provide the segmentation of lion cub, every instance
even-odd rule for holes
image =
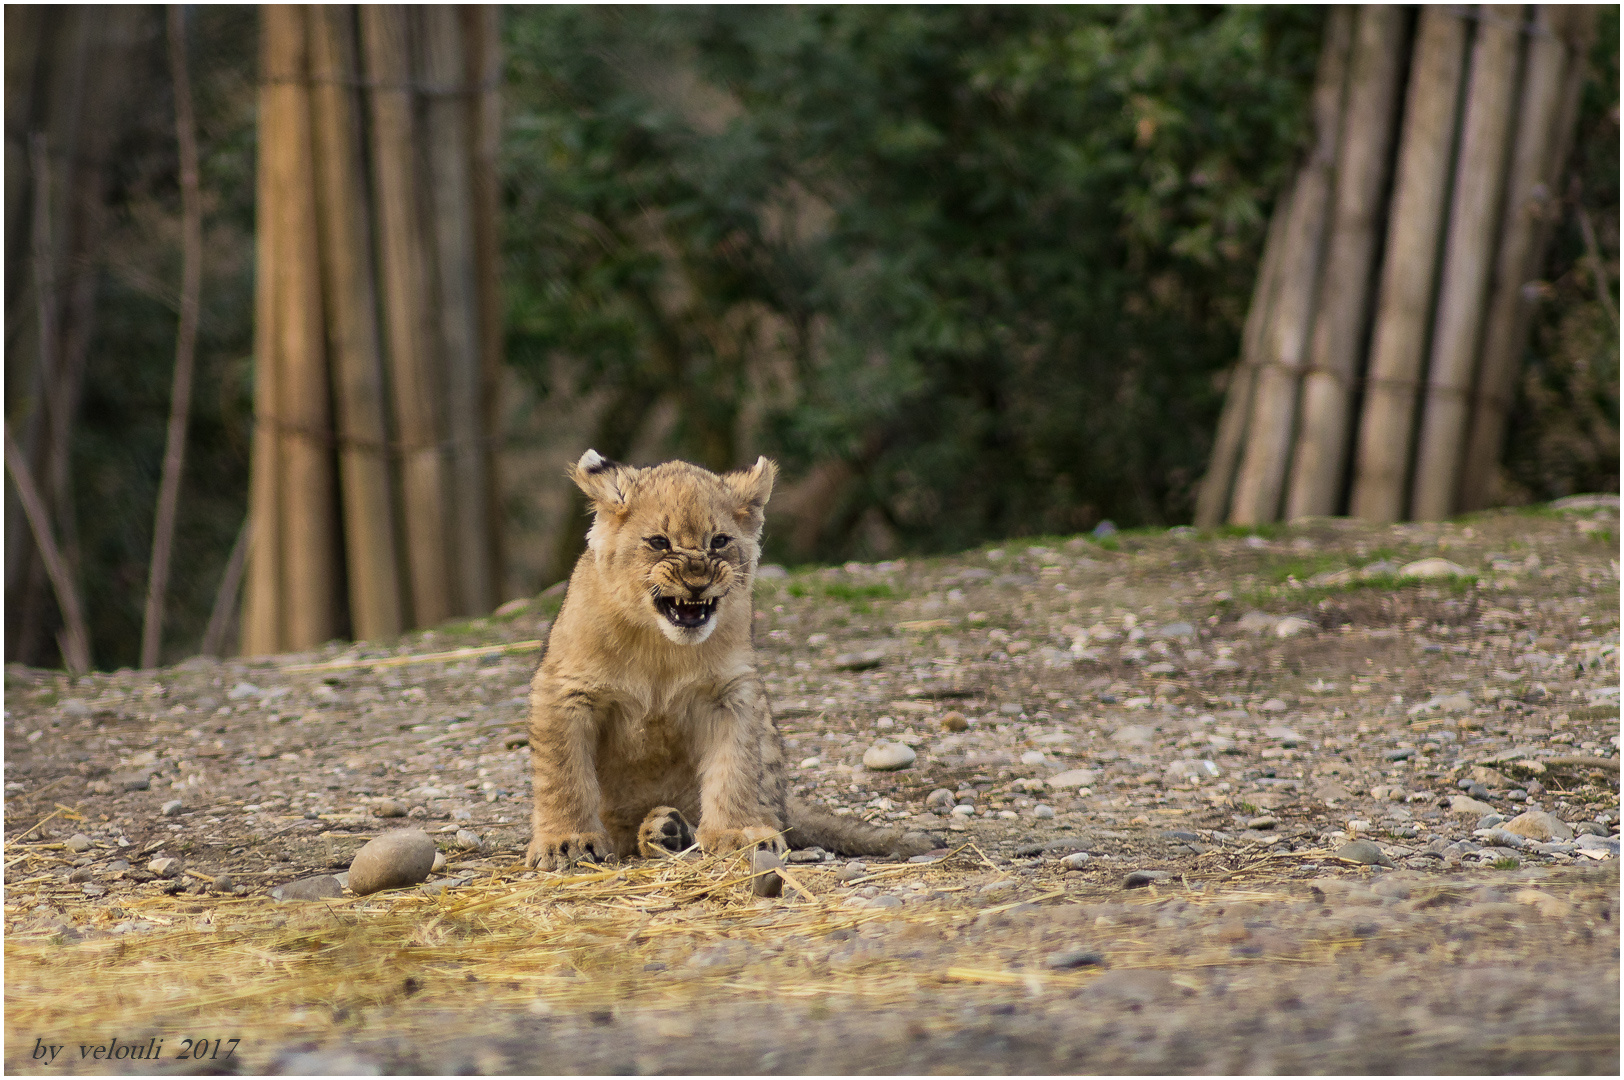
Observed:
[[[618,854],[665,855],[697,843],[708,853],[759,845],[822,846],[849,854],[917,853],[934,845],[920,834],[901,835],[832,816],[788,798],[782,743],[753,663],[751,586],[760,555],[759,541],[777,467],[763,456],[751,468],[719,475],[685,462],[670,462],[644,469],[620,465],[589,449],[569,472],[591,502],[595,520],[553,625],[530,693],[534,810],[527,865],[553,870]]]

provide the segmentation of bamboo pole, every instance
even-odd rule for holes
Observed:
[[[500,437],[503,431],[500,403],[504,348],[504,318],[501,288],[500,179],[498,159],[501,141],[501,82],[503,61],[500,35],[502,7],[494,4],[474,4],[458,8],[463,21],[469,80],[475,91],[470,103],[472,139],[471,165],[482,380],[482,422],[487,438],[484,444],[490,567],[495,590],[493,602],[504,598],[505,528],[500,471]]]
[[[1313,97],[1315,144],[1296,181],[1281,259],[1281,278],[1267,328],[1263,365],[1257,370],[1255,396],[1247,439],[1235,483],[1230,520],[1238,524],[1251,524],[1278,519],[1292,441],[1299,386],[1313,314],[1315,291],[1323,254],[1327,214],[1353,35],[1353,8],[1339,4],[1329,15]]]
[[[1404,9],[1386,3],[1361,6],[1350,68],[1348,96],[1337,159],[1337,175],[1323,281],[1303,384],[1302,415],[1284,513],[1288,519],[1335,514],[1340,509],[1353,422],[1354,386],[1363,353],[1388,178],[1404,68],[1407,19]]]
[[[279,221],[287,242],[280,246],[278,314],[284,352],[281,370],[284,474],[281,501],[286,576],[282,585],[287,606],[284,648],[303,651],[330,639],[335,631],[338,576],[336,561],[335,481],[331,445],[330,382],[327,374],[309,84],[308,9],[290,4],[279,17],[268,14],[282,5],[267,6],[267,18],[286,18],[298,56],[297,79],[281,87],[287,138],[278,158],[283,174]]]
[[[1446,519],[1455,509],[1468,417],[1468,400],[1474,376],[1502,199],[1511,131],[1521,29],[1521,5],[1485,5],[1476,33],[1443,263],[1418,443],[1410,517],[1421,521]]]
[[[4,434],[4,459],[33,535],[34,540],[57,597],[64,624],[60,645],[65,664],[72,674],[84,674],[91,666],[88,632],[77,587],[67,568],[51,531],[48,512],[28,469],[27,464],[8,429]]]
[[[1459,13],[1443,7],[1422,8],[1406,102],[1358,439],[1351,507],[1353,516],[1380,522],[1398,521],[1407,507],[1406,486],[1418,384],[1425,353],[1441,237],[1448,200],[1451,156],[1466,43],[1466,21]]]
[[[247,561],[247,587],[243,603],[240,650],[245,657],[279,652],[283,641],[281,532],[278,494],[281,487],[281,434],[276,421],[280,414],[277,273],[282,232],[271,224],[279,190],[271,151],[285,138],[279,128],[285,110],[278,108],[278,95],[286,82],[301,75],[288,54],[290,44],[284,19],[273,19],[269,7],[261,15],[259,121],[256,205],[260,219],[256,230],[254,320],[254,425],[250,465]]]
[[[1534,305],[1524,286],[1538,274],[1550,227],[1548,206],[1569,153],[1584,78],[1585,60],[1597,17],[1594,6],[1537,6],[1523,79],[1503,217],[1462,470],[1460,509],[1473,510],[1489,505],[1495,494],[1507,415]]]
[[[1199,490],[1195,513],[1195,525],[1205,528],[1214,527],[1224,521],[1251,411],[1256,372],[1262,361],[1262,340],[1275,294],[1278,290],[1280,256],[1292,192],[1288,186],[1270,217],[1254,289],[1243,328],[1240,359],[1232,371],[1214,440],[1209,467]]]
[[[378,218],[378,260],[382,273],[385,338],[398,435],[401,442],[404,525],[411,610],[410,626],[428,626],[445,620],[452,612],[437,401],[440,395],[432,362],[426,258],[418,205],[406,11],[398,5],[361,6],[363,57],[370,84],[375,205]]]
[[[370,233],[361,156],[361,137],[355,87],[359,75],[355,49],[355,9],[347,4],[310,8],[311,63],[321,245],[333,389],[339,430],[339,464],[350,615],[354,637],[361,639],[389,639],[402,632],[400,573],[395,546],[386,417]]]
[[[467,74],[460,18],[450,5],[430,4],[413,9],[422,29],[423,77],[427,87],[425,129],[432,212],[437,321],[446,386],[446,431],[449,443],[451,527],[457,612],[466,615],[486,614],[494,605],[488,527],[484,384],[477,284],[475,223],[473,219]]]
[[[189,417],[199,316],[203,235],[197,146],[190,81],[187,67],[182,7],[173,4],[166,7],[167,33],[175,100],[180,189],[182,193],[182,283],[171,404],[155,521],[141,644],[140,667],[148,669],[158,666],[162,641],[163,618]]]

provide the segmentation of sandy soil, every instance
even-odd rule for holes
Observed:
[[[765,574],[756,588],[759,656],[801,790],[849,814],[933,832],[943,843],[934,861],[847,869],[847,859],[790,863],[797,887],[761,901],[722,859],[539,875],[523,869],[528,800],[524,692],[556,596],[382,646],[335,644],[317,654],[70,677],[12,666],[6,670],[6,1054],[10,1072],[194,1071],[293,1072],[1618,1072],[1618,513],[1615,498],[1389,529],[1328,520],[1229,536],[1181,530],[1016,542],[956,557]],[[429,830],[450,860],[425,889],[305,904],[276,902],[272,887],[344,868],[366,839],[404,824]],[[1581,835],[1547,844],[1478,832],[1535,806]],[[864,768],[862,754],[879,741],[910,745],[917,760],[898,772]],[[211,1042],[208,1061],[176,1059],[185,1040]],[[140,1043],[154,1052],[138,1060],[93,1055]]]

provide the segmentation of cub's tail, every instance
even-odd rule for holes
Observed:
[[[821,807],[793,798],[788,803],[789,827],[784,837],[791,848],[819,847],[845,856],[889,856],[906,858],[926,853],[938,846],[935,839],[924,833],[874,827],[858,819],[836,816]]]

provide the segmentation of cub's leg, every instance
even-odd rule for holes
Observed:
[[[667,806],[660,806],[651,810],[638,829],[637,845],[640,855],[645,858],[665,857],[682,852],[694,844],[694,836],[689,824],[678,809]]]
[[[777,781],[782,776],[781,754],[764,692],[752,675],[728,688],[717,705],[698,723],[697,754],[700,789],[700,819],[696,838],[704,851],[715,854],[763,844],[778,852],[785,851],[783,805]]]
[[[530,748],[533,796],[532,837],[525,859],[526,866],[559,871],[583,860],[601,861],[614,855],[600,817],[601,796],[595,761],[596,728],[592,696],[588,691],[538,674],[531,693]]]

